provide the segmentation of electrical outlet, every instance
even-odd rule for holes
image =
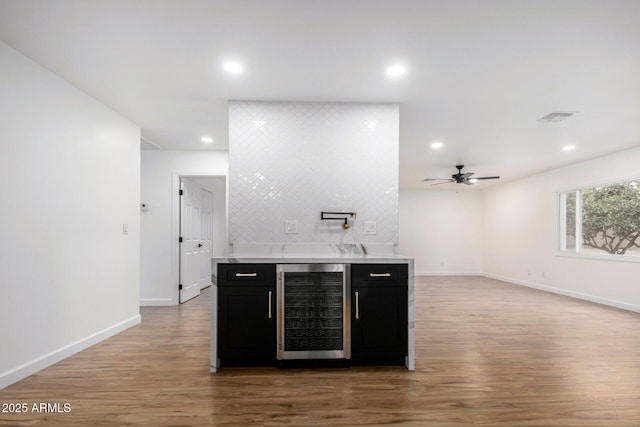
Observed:
[[[296,220],[286,220],[285,223],[285,234],[298,234],[298,221]]]
[[[377,233],[377,225],[375,221],[366,221],[364,224],[364,234],[367,235],[376,235]]]

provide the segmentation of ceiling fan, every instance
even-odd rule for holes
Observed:
[[[498,176],[476,177],[470,178],[475,173],[471,172],[462,173],[462,169],[464,168],[464,165],[456,165],[457,170],[458,168],[458,173],[452,175],[451,178],[427,178],[423,181],[445,181],[432,184],[433,185],[437,185],[456,182],[454,183],[458,184],[462,184],[471,185],[480,180],[497,179],[501,178]]]

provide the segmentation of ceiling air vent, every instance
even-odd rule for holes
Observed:
[[[558,122],[562,121],[571,116],[575,113],[573,112],[553,112],[551,113],[546,115],[542,117],[537,120],[539,122]]]

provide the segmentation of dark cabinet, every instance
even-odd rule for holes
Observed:
[[[217,302],[218,312],[217,338],[220,366],[277,366],[277,317],[276,264],[219,263],[217,267]],[[350,264],[350,343],[352,364],[391,364],[404,365],[408,350],[408,264]],[[313,328],[327,319],[315,319]],[[321,333],[321,329],[312,329],[313,333]],[[316,304],[312,297],[310,304]]]
[[[275,264],[218,264],[218,352],[222,366],[229,365],[274,365],[276,357],[276,295]]]
[[[352,264],[351,269],[351,355],[352,363],[381,363],[404,364],[407,353],[408,331],[408,266],[404,264]]]

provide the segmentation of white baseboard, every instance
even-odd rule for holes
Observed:
[[[172,299],[170,298],[149,298],[145,299],[140,299],[140,306],[170,306],[177,305],[178,303]]]
[[[596,296],[554,287],[537,283],[520,280],[511,278],[488,273],[482,273],[484,277],[490,278],[513,284],[527,287],[545,291],[592,302],[617,308],[640,313],[640,306]]]
[[[137,315],[130,318],[75,342],[30,361],[15,368],[0,374],[0,390],[27,377],[66,358],[71,356],[127,329],[141,323],[141,316]]]
[[[484,274],[480,272],[417,272],[413,274],[415,275],[413,276],[426,276],[424,277],[433,276],[481,276]]]

